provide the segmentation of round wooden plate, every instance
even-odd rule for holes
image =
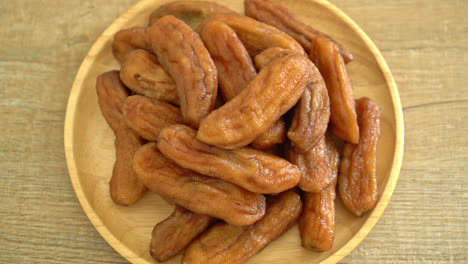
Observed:
[[[114,204],[110,198],[108,184],[110,179],[115,158],[114,135],[102,116],[98,106],[95,85],[96,77],[103,72],[119,68],[119,64],[114,58],[111,51],[111,42],[114,34],[121,29],[136,26],[147,25],[150,13],[158,6],[169,1],[165,0],[143,0],[136,5],[115,21],[97,40],[82,63],[77,75],[70,94],[66,115],[64,136],[66,157],[70,176],[77,196],[84,210],[95,227],[108,243],[125,258],[131,262],[141,264],[156,263],[149,254],[149,244],[153,226],[168,216],[174,209],[157,195],[150,192],[134,205],[126,207]],[[328,252],[319,253],[302,249],[297,225],[281,237],[270,244],[258,254],[249,260],[249,263],[336,263],[357,246],[376,223],[389,201],[399,174],[403,152],[403,120],[401,106],[397,88],[387,65],[377,48],[362,30],[346,15],[326,0],[302,0],[288,1],[282,0],[283,3],[309,25],[330,35],[350,50],[355,55],[355,60],[347,66],[355,91],[356,98],[367,96],[373,99],[381,106],[382,114],[381,129],[382,133],[378,146],[377,171],[379,190],[379,200],[374,210],[361,217],[356,217],[347,212],[341,202],[337,198],[335,240],[333,248]],[[217,1],[243,14],[243,0],[221,2]],[[180,255],[166,263],[180,263]]]

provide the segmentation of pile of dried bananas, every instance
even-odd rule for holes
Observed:
[[[104,73],[97,78],[98,101],[103,115],[115,134],[116,159],[110,184],[110,193],[114,202],[121,205],[132,205],[150,189],[176,205],[173,214],[155,226],[150,247],[151,254],[157,261],[165,261],[184,251],[183,263],[243,263],[298,222],[303,247],[324,252],[332,247],[334,236],[336,190],[347,210],[358,216],[372,209],[377,201],[376,149],[380,131],[380,108],[369,98],[354,99],[352,85],[344,64],[353,60],[352,54],[330,37],[300,22],[295,15],[274,0],[244,0],[246,17],[215,3],[200,1],[179,1],[163,5],[153,12],[148,26],[125,29],[115,34],[112,51],[121,64],[121,70]]]

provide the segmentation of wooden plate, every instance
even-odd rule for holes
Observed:
[[[151,12],[158,6],[169,1],[165,0],[143,0],[136,5],[115,21],[99,38],[93,46],[84,60],[78,72],[70,94],[65,121],[65,151],[70,176],[77,196],[84,210],[95,227],[108,243],[125,258],[133,263],[156,263],[149,254],[149,243],[153,226],[168,216],[173,208],[155,194],[150,192],[134,205],[127,207],[115,205],[110,198],[108,186],[115,157],[113,133],[104,120],[98,107],[95,86],[96,77],[101,73],[120,67],[111,52],[111,43],[114,33],[121,29],[139,25],[146,25]],[[382,114],[381,128],[382,132],[378,147],[377,171],[379,187],[379,200],[374,210],[361,217],[356,217],[347,212],[339,200],[337,200],[336,233],[334,247],[328,252],[320,253],[304,250],[301,246],[297,225],[280,238],[270,244],[257,255],[250,259],[249,263],[336,263],[354,249],[372,228],[380,217],[389,201],[398,177],[402,159],[403,147],[403,121],[400,101],[396,85],[385,61],[373,43],[359,27],[341,11],[325,0],[282,1],[289,8],[308,24],[332,36],[350,50],[355,55],[355,60],[347,66],[354,86],[356,98],[366,95],[373,99],[381,106]],[[243,14],[243,1],[238,0],[221,3]],[[166,263],[180,263],[180,255]]]

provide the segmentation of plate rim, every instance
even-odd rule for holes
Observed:
[[[92,62],[91,57],[104,46],[108,35],[122,24],[127,21],[126,17],[145,6],[149,4],[152,0],[141,0],[112,22],[100,35],[94,43],[83,60],[75,77],[69,96],[67,104],[64,126],[64,146],[66,161],[70,178],[76,195],[82,208],[90,221],[98,232],[111,247],[115,250],[123,257],[132,263],[139,264],[148,264],[148,262],[120,242],[109,230],[95,211],[82,191],[82,186],[78,175],[75,157],[73,151],[74,126],[77,102],[80,97],[81,87],[87,74],[87,70]],[[346,14],[333,4],[325,0],[305,0],[310,2],[314,2],[330,10],[334,13],[355,31],[363,40],[375,58],[384,76],[390,92],[395,120],[395,153],[387,183],[383,191],[379,200],[367,219],[359,230],[348,242],[331,255],[320,263],[336,263],[342,259],[361,243],[362,241],[375,225],[389,203],[397,182],[400,172],[403,158],[404,140],[404,126],[403,113],[397,85],[385,60],[375,44],[359,26]]]

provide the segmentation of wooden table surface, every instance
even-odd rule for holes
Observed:
[[[68,175],[63,148],[63,129],[67,100],[74,77],[82,60],[93,43],[109,24],[137,1],[133,0],[75,0],[71,1],[51,0],[15,0],[0,3],[0,129],[2,133],[0,140],[0,201],[0,263],[128,263],[125,259],[112,249],[92,226],[77,200]],[[468,197],[467,193],[468,183],[468,0],[395,0],[391,1],[349,0],[330,1],[348,14],[374,41],[387,61],[399,88],[405,120],[405,148],[402,170],[392,200],[376,226],[356,249],[343,259],[341,263],[468,263]]]

